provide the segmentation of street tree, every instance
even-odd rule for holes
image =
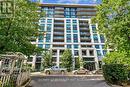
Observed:
[[[75,58],[75,68],[78,69],[80,68],[80,57],[76,57],[78,58]]]
[[[41,68],[42,66],[42,69],[49,68],[53,66],[52,53],[50,51],[48,52],[45,51],[42,56],[42,60],[43,60],[42,64]]]
[[[72,55],[71,50],[67,49],[63,52],[61,60],[62,64],[61,63],[62,67],[67,68],[68,71],[71,71],[72,69]]]
[[[14,17],[8,18],[0,18],[0,53],[7,52],[21,52],[26,55],[28,56],[34,53],[41,51],[41,49],[36,47],[36,46],[31,44],[31,41],[30,41],[32,37],[37,37],[38,35],[38,20],[42,17],[40,16],[44,13],[38,13],[38,3],[29,2],[31,1],[29,0],[15,0],[15,4]]]
[[[102,4],[98,5],[97,8],[97,14],[95,18],[93,18],[93,22],[96,23],[98,23],[98,28],[99,32],[105,36],[107,41],[106,40],[106,45],[109,46],[110,46],[114,49],[113,50],[119,51],[123,51],[127,52],[127,55],[129,55],[130,51],[130,0],[102,0]]]

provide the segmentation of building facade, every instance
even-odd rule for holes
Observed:
[[[53,57],[53,63],[54,61],[55,65],[60,66],[61,62],[60,60],[63,52],[64,52],[65,49],[70,49],[72,53],[73,57],[73,69],[75,66],[75,59],[78,57],[83,58],[83,61],[87,63],[84,66],[84,68],[86,68],[89,70],[94,70],[100,68],[101,68],[101,60],[104,55],[111,50],[107,49],[104,49],[105,39],[103,35],[99,35],[97,29],[98,29],[98,25],[96,24],[92,24],[91,22],[91,18],[95,16],[96,16],[96,10],[95,5],[74,5],[54,4],[41,4],[40,7],[41,10],[39,11],[44,11],[45,13],[45,17],[40,20],[39,21],[40,28],[39,31],[41,33],[37,39],[36,41],[32,41],[32,44],[36,44],[38,47],[45,48],[52,51]],[[37,69],[40,69],[41,61],[42,59],[38,56],[31,56],[34,57],[29,59],[33,59],[28,62],[34,67]],[[43,33],[46,32],[46,34]]]

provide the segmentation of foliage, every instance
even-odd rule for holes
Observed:
[[[119,52],[115,51],[115,52],[108,53],[103,59],[103,62],[106,64],[126,64],[124,65],[130,64],[130,58],[128,57],[126,52]]]
[[[15,0],[15,10],[14,10],[15,12],[14,17],[10,18],[8,18],[0,19],[0,53],[7,52],[23,52],[21,53],[25,54],[29,56],[31,54],[41,51],[41,49],[36,47],[35,45],[32,45],[30,41],[32,37],[36,37],[36,36],[38,32],[38,24],[34,22],[37,21],[42,17],[38,16],[38,14],[41,14],[37,12],[38,8],[38,3],[34,3],[29,1],[30,0]],[[42,12],[41,15],[43,14]]]
[[[80,67],[80,57],[76,57],[78,58],[75,58],[75,69],[79,69]]]
[[[71,50],[67,49],[66,49],[63,54],[61,59],[62,65],[61,63],[62,67],[67,68],[68,71],[71,71],[72,69],[72,55]]]
[[[50,52],[44,52],[42,58],[43,59],[42,66],[43,69],[52,67],[53,66],[52,59],[52,53]]]
[[[128,73],[126,65],[125,67],[124,64],[109,64],[107,65],[103,65],[103,69],[104,77],[106,81],[113,84],[117,84],[122,85],[122,84],[127,82]]]
[[[102,4],[98,5],[97,8],[97,14],[95,18],[93,18],[93,22],[99,23],[98,24],[98,29],[101,34],[104,34],[107,40],[106,42],[108,46],[111,45],[115,50],[126,51],[129,55],[130,43],[129,45],[130,41],[130,24],[129,26],[130,20],[130,6],[129,2],[130,0],[102,0]]]

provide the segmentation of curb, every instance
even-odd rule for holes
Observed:
[[[29,81],[25,84],[19,87],[26,87],[28,85],[30,85],[28,84],[32,81],[31,80],[30,78]]]

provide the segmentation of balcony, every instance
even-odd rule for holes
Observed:
[[[64,32],[55,32],[52,34],[57,35],[64,35]]]
[[[89,31],[89,28],[80,28],[80,31]]]

